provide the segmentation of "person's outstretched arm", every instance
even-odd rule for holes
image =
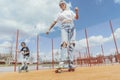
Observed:
[[[49,30],[45,33],[48,34],[49,34],[50,31],[54,26],[57,22],[58,21],[54,21],[49,28]]]

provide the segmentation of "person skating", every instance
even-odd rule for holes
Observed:
[[[30,53],[29,48],[27,47],[25,42],[22,42],[21,45],[22,49],[21,47],[21,50],[18,52],[22,54],[23,58],[22,62],[22,66],[19,67],[19,72],[23,71],[21,70],[26,70],[24,71],[28,72],[28,64],[27,63],[29,59]]]
[[[70,64],[69,67],[72,67],[73,63],[73,59],[74,61],[73,57],[73,53],[75,45],[75,42],[76,30],[74,26],[74,20],[77,20],[79,18],[78,13],[78,9],[76,6],[75,10],[75,14],[72,10],[68,9],[67,8],[67,3],[63,0],[59,2],[59,5],[62,11],[59,12],[56,18],[50,26],[48,32],[47,30],[46,34],[49,34],[50,30],[54,27],[56,23],[59,23],[60,24],[61,34],[61,45],[66,44],[68,49],[68,52],[66,53],[69,53],[69,59],[70,61],[69,60]],[[62,48],[61,50],[63,50]],[[61,54],[63,54],[62,52]],[[62,59],[62,56],[61,57]]]

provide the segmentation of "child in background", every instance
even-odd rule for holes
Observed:
[[[21,72],[21,70],[26,70],[27,73],[28,71],[28,64],[27,63],[29,59],[30,53],[29,48],[27,47],[25,42],[23,42],[21,43],[22,49],[21,48],[20,52],[23,56],[22,66],[19,68],[19,72]]]

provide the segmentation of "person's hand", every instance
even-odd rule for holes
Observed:
[[[75,15],[76,13],[75,19],[78,20],[79,16],[78,11],[78,7],[75,7]]]
[[[23,51],[19,52],[24,55],[26,53]]]
[[[75,12],[78,12],[78,7],[75,7]]]
[[[15,51],[18,53],[20,53],[20,51],[18,50]]]
[[[46,33],[48,36],[49,32],[49,31],[47,31]]]

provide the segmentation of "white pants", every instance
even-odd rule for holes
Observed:
[[[72,62],[73,62],[74,58],[74,47],[72,47],[72,50],[69,50],[69,55],[68,53],[68,49],[66,48],[61,48],[61,50],[60,55],[61,53],[60,57],[60,61],[63,62],[67,60],[68,60],[68,58],[69,56],[69,60]]]
[[[67,43],[69,40],[69,38],[71,43],[74,43],[75,42],[75,37],[76,37],[76,30],[75,29],[72,30],[72,28],[70,32],[70,36],[68,32],[68,29],[61,29],[61,42],[66,42]],[[69,36],[68,35],[69,35]]]
[[[61,27],[61,41],[62,39],[61,43],[62,41],[61,45],[64,41],[65,42],[68,44],[67,48],[61,48],[61,59],[63,62],[64,59],[68,59],[69,56],[69,59],[72,63],[74,59],[74,46],[69,44],[71,43],[75,43],[76,31],[73,24],[67,23],[69,24],[63,24]],[[68,48],[69,45],[69,50]],[[68,55],[68,53],[69,53],[69,54]],[[67,55],[67,56],[66,57],[66,55]]]
[[[29,58],[28,56],[24,56],[22,61],[22,65],[21,68],[25,66],[29,66],[27,65]]]

